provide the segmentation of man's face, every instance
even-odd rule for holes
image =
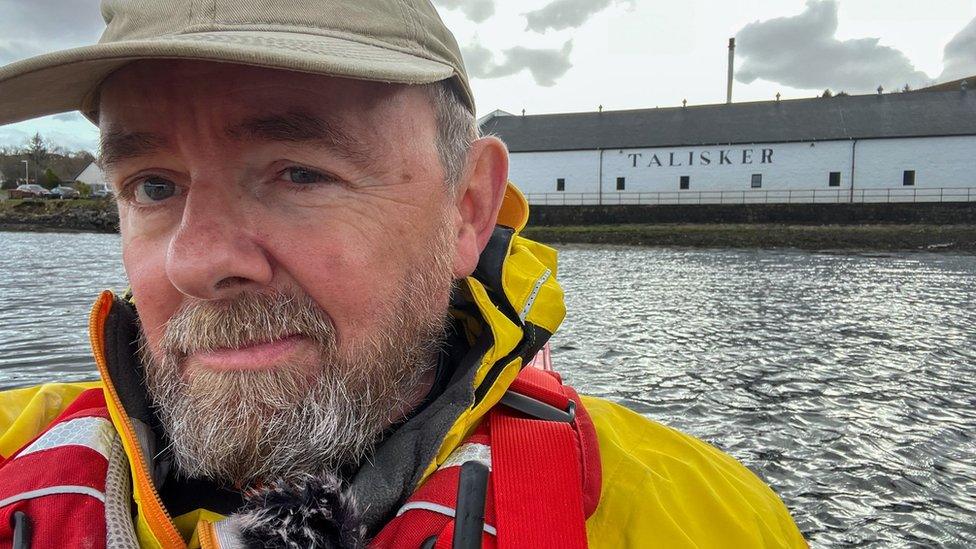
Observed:
[[[201,416],[230,398],[258,398],[267,390],[241,387],[252,379],[266,380],[286,374],[288,403],[279,394],[249,409],[246,404],[181,429],[199,432],[201,422],[222,423],[234,414],[254,412],[257,422],[298,405],[315,407],[303,385],[346,383],[342,391],[365,392],[331,404],[335,407],[378,406],[369,395],[392,390],[382,416],[363,429],[380,430],[415,405],[429,386],[429,369],[431,341],[443,327],[452,278],[460,276],[455,256],[460,214],[455,199],[447,189],[435,144],[437,130],[429,98],[419,89],[217,63],[162,61],[133,64],[117,73],[102,87],[100,124],[104,167],[118,194],[124,262],[142,323],[151,392],[161,407],[188,407],[185,414]],[[322,326],[310,329],[275,318],[293,313],[295,301]],[[254,476],[269,471],[198,471],[202,475]],[[249,425],[250,444],[269,443]],[[370,386],[373,378],[382,378],[393,387]],[[213,439],[227,425],[210,425]],[[170,418],[169,428],[180,430],[179,419]],[[171,433],[178,452],[182,433]],[[184,452],[203,451],[191,444]],[[239,390],[237,395],[210,393]]]

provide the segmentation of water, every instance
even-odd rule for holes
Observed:
[[[94,362],[90,353],[87,323],[89,312],[96,296],[103,289],[124,289],[127,284],[121,264],[120,240],[119,235],[0,232],[0,387],[35,384],[54,379],[72,381],[93,379],[96,375]]]
[[[565,370],[569,381],[590,393],[618,400],[646,415],[715,444],[758,472],[783,497],[806,536],[817,546],[976,546],[976,310],[976,256],[912,254],[874,256],[772,251],[683,250],[592,247],[563,248],[559,275],[568,296],[568,316],[553,346],[556,368]]]
[[[931,254],[843,255],[782,251],[688,250],[563,246],[559,277],[567,293],[568,317],[553,343],[554,362],[568,380],[586,392],[619,401],[654,419],[707,440],[738,458],[770,483],[789,506],[804,533],[815,547],[854,546],[976,546],[976,256]],[[52,379],[72,380],[93,378],[86,328],[87,311],[98,289],[125,287],[117,235],[0,233],[0,386],[22,385]]]

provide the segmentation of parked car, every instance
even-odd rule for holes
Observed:
[[[9,191],[9,197],[13,199],[20,198],[50,198],[54,195],[51,192],[37,184],[24,184],[18,186],[16,189]]]
[[[111,198],[112,194],[109,190],[103,189],[98,189],[100,190],[92,191],[91,198],[99,199],[106,198]]]
[[[73,188],[69,186],[60,185],[51,190],[51,192],[54,198],[67,199],[80,198],[80,192]]]

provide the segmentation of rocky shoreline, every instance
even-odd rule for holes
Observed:
[[[118,232],[119,219],[115,203],[111,200],[86,200],[8,200],[0,201],[0,230],[9,231],[60,232],[88,232],[109,233]]]
[[[626,224],[547,226],[528,226],[524,231],[525,236],[549,244],[578,243],[707,248],[790,248],[808,250],[920,251],[948,251],[976,253],[976,224],[961,224],[945,225],[920,223],[884,224],[837,224],[827,225],[772,223],[660,223],[656,224]],[[109,200],[4,200],[0,202],[0,231],[67,232],[86,232],[117,233],[119,222],[115,203]]]
[[[737,224],[649,224],[527,227],[524,231],[525,236],[548,244],[575,243],[706,248],[788,248],[815,251],[843,250],[848,251],[916,251],[976,253],[976,225],[892,224],[862,225]]]

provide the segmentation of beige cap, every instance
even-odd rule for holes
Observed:
[[[111,72],[134,60],[160,58],[184,58],[226,62],[366,80],[408,84],[425,84],[452,78],[467,107],[474,113],[473,97],[457,43],[428,0],[103,0],[101,10],[108,27],[97,44],[50,53],[19,61],[0,68],[0,125],[49,114],[77,110],[93,121],[97,120],[97,88]]]

